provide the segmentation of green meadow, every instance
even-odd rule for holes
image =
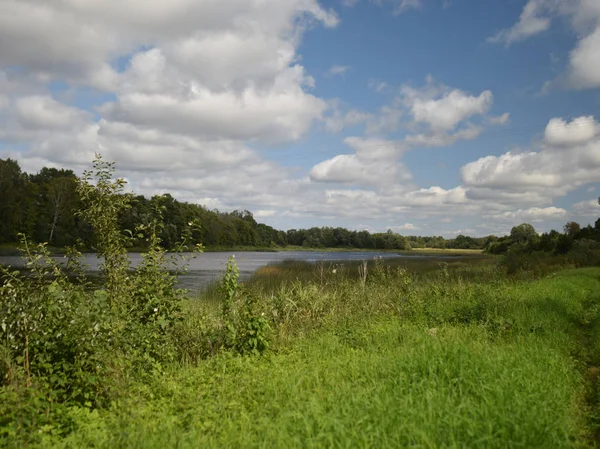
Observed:
[[[589,268],[560,271],[538,280],[511,280],[490,263],[473,265],[470,280],[463,275],[470,268],[443,266],[425,275],[381,264],[367,268],[366,282],[344,273],[344,267],[312,267],[312,279],[282,281],[275,291],[269,278],[284,269],[275,266],[258,273],[234,301],[232,308],[242,310],[245,295],[259,295],[256,314],[268,318],[269,328],[263,331],[271,346],[262,353],[242,355],[215,342],[216,331],[223,327],[221,306],[214,296],[184,301],[185,318],[174,327],[170,337],[179,349],[179,359],[148,372],[104,380],[112,385],[109,402],[96,407],[66,403],[44,416],[26,416],[33,411],[21,403],[12,402],[5,388],[3,442],[6,446],[75,447],[546,447],[593,447],[597,442],[599,418],[597,380],[600,351],[600,268]]]

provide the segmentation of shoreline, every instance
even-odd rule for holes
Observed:
[[[463,256],[472,255],[484,255],[483,249],[452,249],[430,248],[416,248],[407,250],[395,249],[362,248],[340,247],[329,248],[325,247],[308,247],[294,246],[290,245],[285,247],[266,247],[234,246],[230,247],[218,246],[205,247],[203,252],[208,253],[249,252],[264,252],[268,253],[289,252],[327,252],[331,253],[338,252],[342,253],[347,252],[363,252],[367,253],[378,252],[387,253],[410,254],[416,255],[421,254],[436,255],[434,254],[447,255],[459,255]],[[0,256],[20,256],[24,253],[19,249],[20,245],[16,243],[0,245]],[[51,255],[65,255],[65,249],[57,247],[46,246]],[[127,250],[128,253],[142,253],[146,252],[146,248],[132,247]],[[93,249],[80,250],[82,254],[96,253]]]

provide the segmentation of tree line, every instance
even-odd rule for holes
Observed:
[[[453,239],[446,239],[441,236],[403,236],[390,230],[380,233],[350,230],[340,227],[314,227],[307,229],[278,230],[265,224],[257,222],[250,211],[240,210],[229,212],[210,210],[203,206],[179,201],[166,193],[159,198],[147,198],[141,195],[131,195],[128,207],[119,214],[119,227],[124,232],[131,232],[139,226],[150,222],[158,202],[162,210],[163,224],[160,236],[164,248],[173,249],[189,228],[190,223],[199,224],[193,229],[192,240],[209,248],[232,248],[236,247],[269,248],[292,246],[308,248],[342,248],[406,250],[424,248],[455,249],[483,249],[496,254],[504,254],[514,242],[522,243],[524,238],[519,236],[524,233],[528,235],[526,243],[549,250],[562,251],[571,243],[582,239],[599,241],[599,224],[582,228],[574,222],[566,236],[555,231],[537,236],[531,225],[524,224],[509,236],[501,238],[490,236],[477,238],[461,235]],[[0,244],[17,242],[21,232],[34,242],[48,242],[50,246],[59,247],[71,246],[80,241],[87,250],[95,248],[94,233],[90,226],[78,213],[82,205],[77,189],[78,178],[72,170],[44,167],[38,173],[30,174],[22,171],[17,161],[10,159],[0,159]],[[133,234],[132,244],[135,248],[144,249],[146,242]]]
[[[600,250],[600,217],[595,222],[594,226],[590,225],[583,227],[578,222],[570,221],[564,225],[562,233],[555,230],[539,234],[531,224],[525,223],[519,225],[512,228],[510,234],[497,239],[486,246],[487,252],[494,254],[506,254],[512,252],[533,253],[538,252],[547,253],[555,255],[563,255],[578,249],[583,249]],[[598,201],[600,204],[600,197]]]
[[[19,240],[18,233],[22,233],[35,242],[48,242],[50,246],[63,247],[72,245],[79,241],[89,250],[95,247],[93,230],[79,213],[83,204],[77,190],[78,178],[72,170],[43,167],[37,174],[29,174],[22,171],[17,161],[10,159],[0,160],[0,243],[13,243]],[[193,230],[193,241],[210,246],[232,247],[237,246],[270,246],[286,244],[286,233],[257,222],[249,211],[223,212],[176,200],[169,193],[158,198],[149,199],[141,195],[130,195],[128,207],[119,213],[119,227],[124,232],[131,232],[141,225],[146,225],[152,221],[157,203],[160,203],[164,220],[160,236],[163,246],[168,249],[174,248],[193,222],[201,225]],[[131,240],[133,246],[143,248],[146,243],[142,238],[136,239],[134,234]]]

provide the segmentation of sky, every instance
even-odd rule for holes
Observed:
[[[90,168],[96,152],[116,163],[118,176],[126,178],[132,191],[148,196],[169,192],[177,199],[224,211],[247,208],[258,220],[280,229],[337,226],[374,232],[390,230],[407,235],[505,235],[514,226],[527,221],[539,231],[560,230],[568,220],[592,225],[600,215],[600,0],[169,0],[0,0],[0,158],[15,158],[25,172],[34,173],[44,166],[73,169],[78,175]]]

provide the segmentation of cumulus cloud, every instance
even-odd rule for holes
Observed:
[[[254,213],[253,214],[255,218],[262,218],[271,217],[275,215],[276,215],[277,211],[272,209],[262,209],[260,210],[259,210]]]
[[[30,96],[19,98],[16,102],[15,110],[18,123],[24,127],[30,129],[40,129],[44,130],[55,129],[69,129],[75,126],[90,122],[91,118],[91,114],[74,107],[70,107],[59,102],[48,96]]]
[[[327,106],[325,101],[308,93],[315,82],[298,62],[297,48],[304,30],[318,21],[327,27],[337,26],[338,19],[334,11],[323,9],[316,0],[265,1],[255,2],[236,0],[226,2],[185,0],[171,2],[115,1],[63,1],[5,0],[0,18],[0,94],[5,115],[1,117],[0,139],[28,146],[28,151],[19,158],[49,165],[56,162],[73,166],[91,160],[96,150],[115,160],[124,168],[179,170],[192,167],[229,167],[255,157],[245,144],[257,142],[272,144],[297,140],[309,130],[315,120],[320,120]],[[95,110],[99,116],[65,104],[49,94],[46,84],[54,80],[68,83],[71,89],[86,85],[108,91],[110,101]],[[3,69],[19,67],[18,78]]]
[[[600,86],[600,24],[593,32],[578,42],[577,46],[570,52],[570,62],[569,81],[572,86],[578,88],[594,88]]]
[[[462,167],[461,174],[464,185],[476,192],[482,188],[484,192],[497,191],[504,195],[508,192],[512,194],[529,196],[534,195],[545,197],[547,202],[554,197],[563,195],[585,184],[597,181],[600,168],[600,138],[595,131],[599,125],[590,117],[580,117],[568,123],[560,119],[552,119],[547,125],[543,144],[538,151],[508,152],[499,156],[487,156]]]
[[[583,144],[594,138],[600,130],[598,125],[592,116],[586,116],[577,118],[568,123],[562,119],[558,118],[551,119],[547,125],[545,131],[544,140],[550,145],[562,145],[569,146],[577,144]]]
[[[406,136],[405,141],[412,146],[443,146],[450,145],[460,140],[471,140],[479,136],[486,124],[497,124],[499,118],[486,116],[493,104],[493,94],[488,89],[475,96],[459,89],[449,87],[434,81],[432,77],[428,75],[425,85],[419,88],[408,85],[402,86],[399,97],[394,101],[413,119],[406,123],[407,128],[417,132]],[[506,122],[509,118],[506,114],[500,117],[500,121]]]
[[[521,41],[547,30],[550,27],[551,21],[545,14],[546,12],[547,0],[529,0],[525,6],[516,24],[506,29],[500,31],[488,38],[488,42],[493,43],[503,43],[508,46],[515,42]]]
[[[429,188],[424,188],[410,192],[406,196],[406,204],[413,206],[433,206],[454,205],[467,203],[466,190],[460,186],[455,188],[446,190],[438,186],[434,186]]]
[[[314,166],[310,172],[310,179],[316,182],[345,183],[352,183],[376,185],[380,186],[394,184],[411,179],[411,173],[398,161],[406,147],[402,142],[396,142],[373,138],[369,139],[350,137],[345,139],[345,143],[354,150],[355,154],[343,154],[324,161]]]
[[[567,211],[564,209],[551,206],[543,208],[535,207],[525,209],[521,209],[494,214],[489,214],[484,217],[495,220],[503,220],[513,222],[542,222],[555,219],[562,219],[567,215]]]
[[[447,146],[461,140],[472,140],[479,136],[487,126],[506,124],[511,116],[508,112],[498,116],[487,116],[493,104],[493,94],[488,89],[476,95],[435,82],[429,75],[423,87],[415,87],[411,85],[403,85],[389,104],[383,106],[375,113],[366,113],[361,111],[351,110],[344,114],[341,104],[337,102],[332,104],[332,112],[326,119],[326,127],[331,131],[338,132],[348,125],[364,124],[366,135],[379,136],[395,132],[403,128],[415,133],[405,135],[405,142],[412,147]]]
[[[44,83],[56,80],[107,90],[115,95],[115,100],[103,106],[100,112],[105,120],[128,123],[135,126],[208,139],[232,139],[277,143],[298,140],[322,115],[327,103],[307,92],[315,82],[297,62],[297,50],[302,32],[312,21],[333,27],[339,22],[335,13],[322,8],[316,0],[304,0],[251,2],[236,0],[230,2],[179,0],[167,3],[130,0],[124,3],[115,0],[82,2],[62,1],[47,2],[6,0],[0,20],[0,67],[21,67],[26,74]],[[126,69],[120,72],[112,62],[117,58],[126,58]],[[38,117],[47,107],[59,108],[49,104],[38,104]]]
[[[475,115],[480,115],[489,111],[493,102],[493,95],[488,89],[477,96],[470,95],[460,90],[456,89],[444,92],[439,95],[431,95],[428,90],[419,90],[409,87],[404,87],[403,92],[405,99],[405,103],[416,122],[428,125],[431,130],[435,132],[444,132],[452,130],[461,122]]]
[[[67,0],[56,0],[45,2],[30,0],[4,0],[0,23],[0,58],[7,66],[23,66],[48,75],[65,77],[83,82],[91,75],[110,67],[111,58],[132,53],[142,46],[167,46],[178,41],[181,47],[191,39],[216,38],[229,34],[233,38],[246,37],[250,48],[257,43],[252,41],[264,33],[273,36],[283,36],[292,33],[297,25],[297,20],[317,20],[328,26],[337,26],[338,19],[334,12],[323,9],[315,0],[303,0],[251,2],[240,0],[221,2],[214,0],[206,0],[199,4],[196,0],[176,0],[172,2],[149,2],[141,0],[129,0],[125,2],[114,0],[94,0],[83,2]],[[18,47],[12,44],[19,41]],[[267,47],[265,53],[273,48]]]
[[[573,206],[573,210],[578,216],[587,217],[600,217],[600,205],[597,199],[590,199],[592,200],[587,200],[576,203]]]

